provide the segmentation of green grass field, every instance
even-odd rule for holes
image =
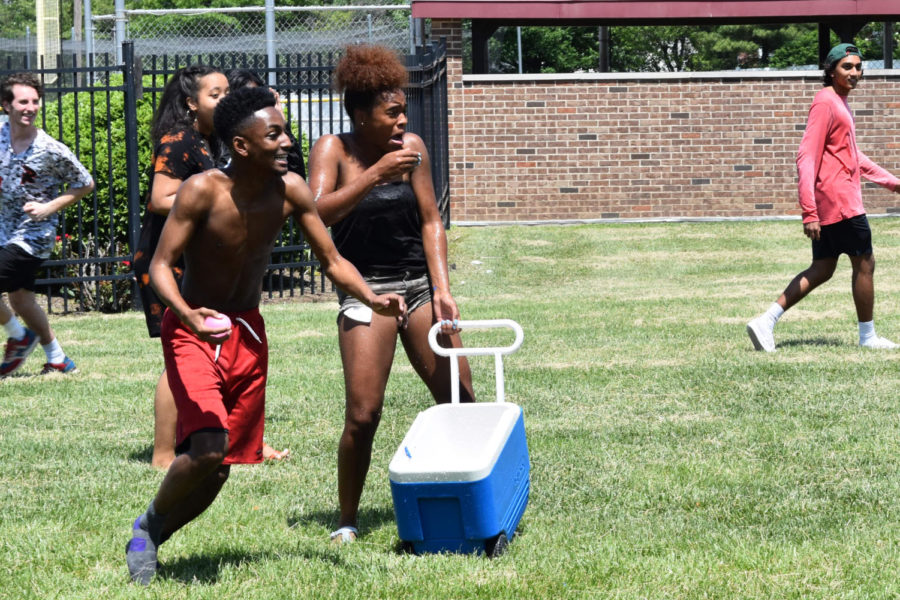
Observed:
[[[900,480],[899,353],[858,349],[846,258],[834,278],[784,317],[776,330],[777,354],[754,353],[744,330],[745,322],[766,308],[810,256],[798,221],[755,223],[642,224],[452,229],[450,233],[453,290],[466,319],[512,317],[525,328],[525,344],[505,361],[508,399],[524,407],[531,462],[531,499],[508,553],[494,560],[465,555],[412,556],[398,553],[387,463],[417,413],[431,402],[401,351],[396,360],[360,516],[364,535],[355,546],[330,547],[327,534],[336,523],[336,441],[342,425],[343,388],[336,338],[334,301],[265,304],[271,353],[266,439],[278,448],[289,447],[294,455],[287,463],[236,468],[219,498],[208,511],[161,548],[159,576],[147,590],[129,584],[123,553],[132,520],[146,507],[162,477],[148,465],[152,432],[152,392],[162,364],[159,342],[147,339],[142,314],[53,316],[57,334],[82,371],[74,376],[38,377],[40,350],[23,367],[24,374],[0,381],[0,598],[680,598],[888,598],[900,596]],[[900,341],[900,220],[872,220],[876,244],[876,323],[879,334]],[[476,390],[483,401],[493,398],[492,361],[475,359]],[[505,341],[503,333],[469,333],[470,346]]]

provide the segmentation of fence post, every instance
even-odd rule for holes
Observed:
[[[275,29],[274,0],[265,0],[265,18],[266,40],[266,48],[268,72],[268,85],[274,88],[277,84],[277,75],[275,70],[277,65],[275,43],[276,33]]]
[[[134,46],[132,41],[122,42],[123,70],[125,143],[126,147],[126,170],[129,234],[129,240],[130,252],[134,252],[137,246],[140,227],[140,189],[137,140],[138,139],[136,105],[137,100],[136,87],[136,82],[142,75],[135,69]]]
[[[114,4],[115,12],[115,30],[116,58],[117,62],[121,64],[124,58],[122,54],[126,37],[125,26],[126,21],[124,0],[115,0]]]
[[[85,51],[85,64],[89,67],[93,65],[94,44],[93,33],[93,17],[91,0],[84,0],[84,29]]]

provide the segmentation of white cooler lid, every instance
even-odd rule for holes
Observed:
[[[521,413],[521,407],[511,403],[467,403],[437,405],[419,413],[390,462],[389,471],[391,481],[399,483],[418,482],[475,481],[486,478],[493,468]]]

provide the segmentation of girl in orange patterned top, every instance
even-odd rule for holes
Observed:
[[[228,80],[222,72],[210,66],[195,65],[178,69],[166,84],[152,123],[151,135],[154,146],[154,156],[147,207],[133,264],[150,337],[159,337],[161,321],[165,307],[150,285],[148,269],[167,215],[173,204],[176,192],[183,181],[193,175],[215,167],[219,151],[219,143],[214,133],[212,118],[215,106],[228,93]],[[155,415],[154,449],[151,462],[154,467],[167,468],[174,458],[175,426],[177,411],[164,371],[157,384],[154,403]],[[181,280],[183,265],[179,264],[173,270],[177,282]]]

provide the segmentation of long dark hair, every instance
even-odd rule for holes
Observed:
[[[174,131],[185,129],[192,126],[195,118],[193,113],[189,109],[186,101],[190,98],[196,98],[199,91],[199,82],[202,77],[214,73],[222,73],[219,69],[204,65],[194,65],[178,69],[166,84],[154,117],[151,129],[151,135],[154,146],[158,144],[163,136]]]
[[[268,87],[262,77],[253,70],[236,68],[230,70],[225,73],[228,80],[230,89],[233,91],[252,85],[258,87]]]

